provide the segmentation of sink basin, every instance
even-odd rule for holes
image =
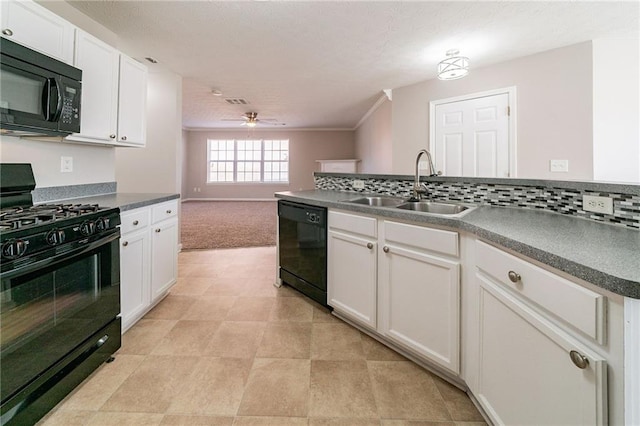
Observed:
[[[352,203],[380,207],[396,207],[406,202],[404,199],[395,197],[373,196],[367,196],[351,200],[347,200],[347,202]]]
[[[416,211],[436,214],[453,215],[461,213],[468,209],[468,207],[460,204],[443,203],[430,201],[421,201],[417,202],[408,202],[395,206],[400,209]]]

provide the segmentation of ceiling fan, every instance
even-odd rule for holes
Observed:
[[[241,119],[223,119],[223,121],[243,121],[241,125],[249,127],[256,127],[260,122],[260,125],[280,125],[284,126],[285,123],[278,122],[278,120],[273,118],[257,119],[258,112],[246,112]]]

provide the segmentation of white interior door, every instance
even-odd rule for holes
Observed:
[[[436,169],[446,176],[497,177],[510,177],[509,126],[509,93],[502,93],[494,95],[479,97],[447,103],[437,104],[435,108],[435,134],[434,153]]]

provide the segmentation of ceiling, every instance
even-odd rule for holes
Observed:
[[[159,62],[155,65],[147,63],[152,73],[154,67],[167,68],[183,77],[183,127],[188,128],[238,128],[240,123],[222,120],[239,118],[244,112],[257,111],[259,118],[274,118],[285,124],[284,128],[353,129],[382,95],[382,90],[401,87],[436,77],[437,64],[449,49],[455,48],[470,58],[471,70],[506,60],[602,37],[639,37],[639,2],[550,1],[469,2],[455,1],[391,2],[355,2],[309,1],[305,2],[247,1],[90,1],[68,1],[74,7],[114,32],[138,60],[150,56]],[[224,98],[243,98],[249,105],[229,105]],[[212,89],[222,91],[221,97],[212,96]]]

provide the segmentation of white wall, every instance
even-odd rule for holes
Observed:
[[[567,180],[592,180],[593,174],[592,50],[590,41],[477,69],[472,68],[469,76],[459,80],[445,81],[434,79],[393,90],[392,114],[393,164],[393,173],[409,174],[413,172],[415,156],[419,149],[427,148],[429,143],[429,101],[513,86],[517,87],[517,177]],[[549,159],[569,159],[569,173],[553,173],[549,171]]]
[[[108,148],[86,145],[44,141],[39,141],[2,136],[0,140],[0,162],[7,163],[32,163],[37,188],[94,183],[109,182],[115,182],[114,163],[114,148]],[[61,156],[73,157],[73,171],[61,173]]]
[[[381,102],[377,103],[375,108],[358,127],[355,132],[355,158],[360,159],[360,173],[388,174],[392,172],[392,109],[391,102],[385,95]]]
[[[148,79],[147,102],[147,137],[146,148],[116,148],[116,177],[119,192],[142,192],[177,193],[181,192],[182,136],[182,96],[182,78],[176,74],[168,71],[156,71],[150,70]]]
[[[593,89],[594,107],[593,112],[594,180],[616,182],[631,182],[640,183],[640,43],[639,39],[598,39],[593,41]]]

